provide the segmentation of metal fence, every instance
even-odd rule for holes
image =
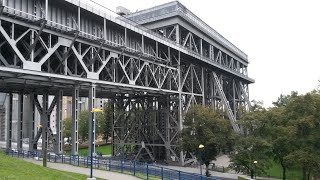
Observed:
[[[128,174],[144,179],[146,179],[177,180],[220,180],[213,177],[200,176],[199,174],[185,172],[167,168],[151,164],[141,162],[124,160],[94,156],[92,162],[93,168],[98,169]],[[57,155],[53,153],[47,153],[47,160],[48,162],[68,164],[81,167],[90,167],[91,163],[90,156],[68,155]],[[6,149],[6,154],[13,157],[26,158],[34,158],[39,160],[44,157],[41,151],[19,151],[11,149]]]

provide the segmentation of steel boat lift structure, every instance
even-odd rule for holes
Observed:
[[[247,68],[249,63],[247,55],[209,26],[176,0],[172,2],[123,16],[118,15],[96,4],[75,0],[3,0],[1,4],[0,29],[0,92],[8,94],[9,106],[9,114],[7,119],[6,134],[7,147],[11,148],[12,126],[12,93],[18,94],[18,149],[22,149],[22,138],[29,138],[29,149],[33,151],[38,140],[42,135],[42,148],[47,148],[49,143],[53,143],[54,151],[58,154],[63,153],[63,133],[62,100],[63,96],[72,96],[72,117],[73,121],[72,154],[78,154],[78,135],[79,97],[89,97],[89,109],[95,108],[95,98],[108,98],[113,105],[114,113],[112,128],[113,155],[130,159],[142,159],[174,161],[184,163],[188,161],[187,155],[178,149],[179,132],[183,127],[184,116],[193,104],[201,104],[224,111],[234,130],[240,133],[240,129],[236,122],[243,108],[248,109],[250,105],[248,85],[255,81],[248,76]],[[35,112],[39,112],[41,116],[40,127],[35,123],[34,116]],[[55,108],[56,118],[55,124],[50,123],[50,116]],[[90,132],[95,132],[94,123],[90,123]],[[57,132],[52,134],[51,126],[56,126]],[[54,96],[52,101],[47,100],[49,96]],[[26,106],[31,111],[26,111]],[[95,121],[95,117],[89,119]]]

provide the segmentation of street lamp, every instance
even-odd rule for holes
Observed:
[[[198,148],[199,148],[199,154],[200,158],[199,156],[200,166],[200,170],[201,180],[202,178],[202,167],[201,158],[202,160],[201,155],[201,149],[205,148],[204,147],[204,145],[200,144]]]
[[[91,133],[90,137],[91,135],[90,148],[91,146],[90,151],[90,162],[91,160],[90,167],[90,179],[94,179],[92,175],[93,173],[93,147],[94,149],[93,145],[94,131],[93,133],[94,128],[94,124],[93,121],[94,117],[94,113],[101,112],[102,112],[102,110],[97,108],[93,108],[91,112],[92,113],[92,117],[91,122],[92,120],[91,124],[92,122],[92,129],[90,130],[93,130],[89,133]]]
[[[255,180],[256,178],[256,164],[259,162],[257,161],[252,162],[254,163],[254,170]]]

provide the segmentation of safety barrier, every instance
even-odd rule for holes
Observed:
[[[92,162],[93,168],[98,169],[128,174],[141,178],[146,179],[153,178],[151,179],[172,180],[176,179],[181,180],[220,180],[213,177],[200,176],[199,174],[185,172],[163,167],[151,164],[141,162],[125,160],[121,160],[112,158],[106,158],[102,157],[94,156]],[[68,155],[59,155],[52,153],[47,153],[47,160],[48,162],[68,164],[76,166],[85,167],[90,167],[91,163],[90,156]],[[12,149],[6,149],[6,154],[13,157],[26,158],[34,158],[38,160],[44,157],[42,151],[26,151],[22,150],[20,151]]]

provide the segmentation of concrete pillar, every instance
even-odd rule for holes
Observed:
[[[7,132],[6,147],[7,149],[11,149],[12,147],[12,113],[13,107],[12,109],[13,103],[13,95],[11,92],[9,95],[9,111],[7,119]]]
[[[63,105],[63,91],[61,90],[59,90],[58,94],[55,96],[57,96],[56,113],[56,136],[55,153],[58,154],[63,154],[63,142],[64,144],[63,137],[63,119],[62,115],[63,111],[62,109]]]
[[[95,118],[95,113],[91,113],[90,112],[89,119],[89,142],[93,143],[89,145],[89,152],[91,152],[91,146],[93,149],[93,153],[95,153],[95,122],[96,116]],[[95,103],[96,87],[95,84],[92,84],[89,90],[89,97],[88,110],[91,112],[91,111],[94,107]]]
[[[78,128],[79,110],[79,86],[75,86],[73,90],[72,99],[72,148],[71,152],[73,155],[77,155],[78,153]]]
[[[18,113],[17,130],[17,150],[23,150],[23,141],[22,143],[23,137],[23,106],[24,95],[23,93],[19,93],[18,96]]]

